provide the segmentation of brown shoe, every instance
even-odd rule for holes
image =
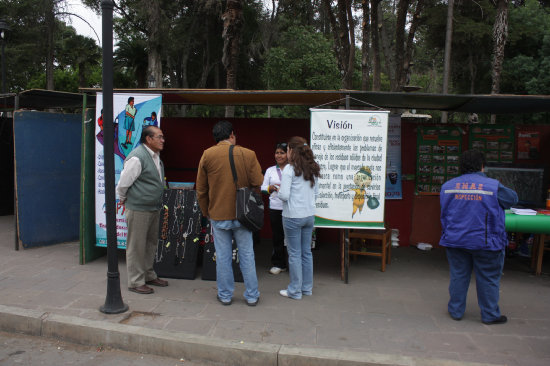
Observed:
[[[146,284],[160,287],[164,287],[168,286],[168,281],[160,279],[161,278],[156,278],[156,279],[148,281],[146,281]]]
[[[141,286],[130,288],[128,288],[128,290],[139,294],[150,294],[154,293],[154,290],[151,288],[145,285],[141,285]]]

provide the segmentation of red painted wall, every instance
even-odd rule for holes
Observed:
[[[165,148],[162,154],[168,181],[195,182],[198,163],[204,150],[213,145],[212,127],[220,118],[162,118],[162,127],[166,140]],[[238,144],[255,151],[263,171],[274,164],[274,149],[277,142],[287,141],[290,136],[298,135],[310,139],[310,121],[306,119],[255,119],[235,118],[226,120],[233,122]],[[402,181],[403,200],[386,200],[385,220],[391,228],[399,229],[400,246],[408,246],[413,243],[408,242],[412,231],[412,219],[414,188],[414,181]],[[415,174],[416,164],[416,132],[418,124],[402,122],[402,175]],[[516,143],[518,131],[538,131],[540,135],[540,160],[514,160],[514,165],[529,166],[544,166],[548,171],[550,167],[550,126],[544,125],[533,126],[516,125]],[[338,242],[338,229],[318,229],[318,241],[333,243]],[[271,231],[267,214],[266,213],[265,226],[261,233],[262,237],[267,238],[271,236]],[[426,213],[434,220],[439,220],[439,210]],[[463,150],[468,148],[468,133],[463,138]],[[517,158],[517,145],[513,155]],[[547,176],[545,184],[549,185]],[[267,208],[267,197],[264,197]]]
[[[549,178],[550,168],[550,125],[515,125],[515,142],[513,150],[513,159],[512,167],[535,168],[545,168],[545,177],[543,181],[543,188],[546,189],[550,188]],[[410,213],[414,212],[417,216],[414,221],[411,216],[410,222],[417,222],[413,228],[412,223],[406,226],[411,228],[410,235],[405,236],[400,234],[400,240],[407,239],[410,245],[416,245],[417,242],[427,242],[437,247],[441,232],[441,228],[439,222],[440,209],[438,200],[438,196],[417,196],[413,203],[412,201],[409,206]],[[518,134],[523,131],[530,132],[539,132],[540,143],[539,146],[539,158],[535,160],[521,159],[517,159],[518,153]],[[416,159],[415,145],[416,141],[416,132],[411,133],[405,131],[411,127],[410,124],[403,124],[403,144],[408,146],[409,153],[404,152],[403,159],[412,157]],[[462,151],[468,149],[469,143],[468,139],[469,135],[469,129],[474,126],[461,126],[465,131],[462,141]],[[404,136],[410,136],[411,141],[407,140]],[[415,161],[413,159],[412,163],[414,168]],[[408,197],[412,197],[412,191]],[[400,246],[403,242],[404,241],[400,241]]]
[[[205,149],[215,144],[212,135],[212,128],[221,118],[162,118],[161,127],[166,138],[165,148],[162,153],[167,181],[192,182],[196,181],[197,168],[202,154]],[[263,171],[275,164],[274,155],[276,142],[286,142],[290,137],[298,135],[309,140],[310,132],[310,121],[305,119],[264,119],[224,118],[232,123],[237,139],[237,144],[255,151]],[[271,234],[268,212],[266,209],[265,224],[260,236],[269,238]],[[268,208],[268,199],[264,197],[265,207]]]

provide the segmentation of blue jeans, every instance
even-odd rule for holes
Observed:
[[[450,282],[449,289],[450,299],[448,305],[448,310],[451,316],[455,318],[461,318],[464,314],[466,306],[466,300],[472,269],[475,271],[478,304],[481,310],[481,317],[483,322],[489,322],[499,318],[501,315],[498,304],[499,296],[500,280],[503,268],[505,255],[504,250],[497,251],[481,250],[473,250],[458,248],[446,248],[447,257],[450,269]]]
[[[216,267],[218,294],[219,298],[223,301],[228,301],[232,299],[234,288],[234,276],[232,266],[232,239],[235,239],[238,250],[238,256],[240,268],[243,276],[245,287],[245,291],[243,295],[247,302],[255,302],[260,295],[256,272],[253,245],[252,232],[241,226],[237,220],[233,220],[221,221],[211,220],[214,236],[214,244],[216,252]]]
[[[289,272],[290,282],[287,288],[288,296],[294,299],[301,299],[303,295],[311,295],[313,286],[313,260],[311,250],[311,243],[314,220],[314,216],[300,218],[291,218],[283,217],[283,224],[286,240],[287,238],[287,248],[289,259]]]

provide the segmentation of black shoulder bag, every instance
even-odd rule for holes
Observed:
[[[229,146],[229,158],[236,190],[236,219],[246,228],[253,232],[258,231],[263,227],[264,217],[264,205],[261,196],[254,190],[247,186],[247,187],[238,188],[237,183],[237,175],[234,162],[233,153],[234,144]]]

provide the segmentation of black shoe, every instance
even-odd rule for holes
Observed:
[[[251,302],[245,301],[248,306],[256,306],[258,303],[260,298],[258,297],[255,301]]]
[[[218,294],[217,298],[219,302],[225,306],[231,305],[232,304],[232,300],[231,299],[228,301],[223,301],[219,296]]]
[[[500,317],[494,320],[490,321],[482,321],[482,323],[488,325],[499,324],[503,324],[507,322],[507,318],[505,315],[501,315]]]

